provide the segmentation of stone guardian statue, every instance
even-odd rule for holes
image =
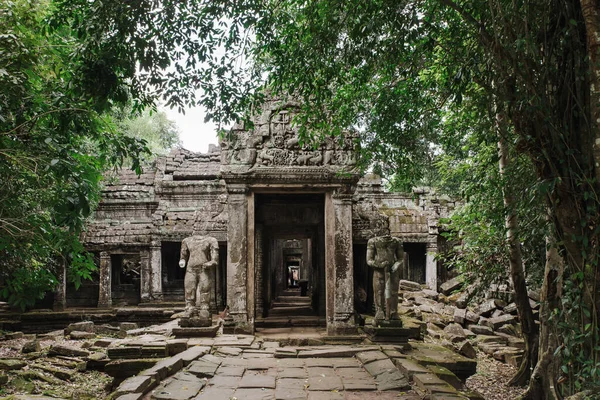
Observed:
[[[373,283],[376,311],[375,319],[374,323],[384,320],[398,320],[398,292],[400,276],[403,269],[404,257],[403,244],[398,238],[391,236],[389,233],[383,236],[374,237],[370,239],[367,244],[367,265],[373,268]]]
[[[179,265],[182,269],[187,267],[184,280],[185,304],[185,313],[182,319],[186,321],[185,325],[190,326],[210,326],[212,322],[210,311],[210,307],[211,292],[214,288],[214,270],[219,264],[219,249],[218,242],[214,237],[195,235],[184,239],[182,242]]]

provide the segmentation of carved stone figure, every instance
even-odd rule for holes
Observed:
[[[404,260],[404,253],[402,243],[399,239],[388,234],[369,239],[367,246],[367,263],[373,270],[373,285],[376,309],[375,321],[388,320],[395,320],[399,319],[397,311],[398,303],[398,289],[400,277]],[[383,310],[385,306],[385,314]]]
[[[210,326],[212,322],[209,306],[211,295],[211,291],[214,286],[214,269],[219,263],[219,249],[217,240],[213,237],[207,236],[194,235],[183,240],[181,250],[179,265],[182,268],[187,267],[184,280],[185,303],[186,307],[184,319],[192,322],[185,325],[204,326]]]

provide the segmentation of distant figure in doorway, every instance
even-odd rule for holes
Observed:
[[[376,310],[375,321],[388,320],[395,320],[399,319],[397,310],[398,306],[398,292],[400,276],[404,260],[404,254],[402,242],[397,238],[390,235],[388,230],[386,235],[375,237],[370,239],[367,244],[367,263],[373,270],[373,285]]]
[[[202,325],[210,325],[212,322],[209,305],[211,296],[211,291],[214,287],[213,270],[219,263],[219,248],[217,240],[213,237],[207,236],[194,235],[183,240],[181,250],[179,265],[182,268],[187,267],[184,280],[185,304],[185,318],[197,317],[202,321]]]

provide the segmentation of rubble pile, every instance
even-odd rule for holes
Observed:
[[[516,303],[512,302],[512,292],[505,286],[492,285],[485,298],[480,304],[468,305],[468,300],[473,295],[470,289],[460,292],[462,281],[457,277],[446,282],[440,286],[440,292],[424,288],[418,283],[404,280],[400,282],[400,297],[403,299],[399,306],[399,312],[403,315],[421,320],[423,329],[429,338],[441,341],[444,346],[472,359],[476,358],[476,348],[498,360],[518,368],[525,348],[518,319]],[[533,290],[529,292],[530,303],[537,317],[539,307],[539,294]]]

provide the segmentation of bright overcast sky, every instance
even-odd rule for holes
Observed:
[[[180,113],[175,109],[170,109],[163,106],[161,109],[166,113],[169,119],[174,121],[178,126],[183,147],[189,151],[208,153],[208,145],[213,144],[218,145],[218,141],[216,133],[217,131],[216,125],[212,123],[205,123],[204,120],[205,115],[204,111],[201,107],[197,107],[190,109],[186,109],[185,115]]]

